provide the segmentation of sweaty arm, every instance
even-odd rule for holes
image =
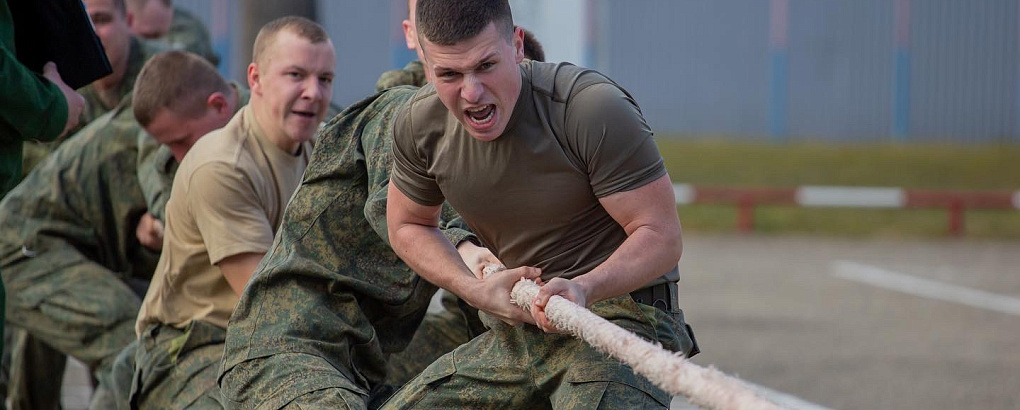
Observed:
[[[538,268],[524,267],[502,271],[481,279],[477,278],[458,253],[439,230],[437,226],[441,205],[429,206],[420,204],[410,199],[391,183],[388,189],[387,214],[388,235],[394,250],[414,271],[437,286],[449,290],[476,308],[491,314],[509,323],[534,322],[528,314],[510,303],[509,291],[520,278],[539,279],[541,272]]]

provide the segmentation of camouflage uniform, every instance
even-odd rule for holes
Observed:
[[[166,46],[157,42],[142,40],[133,36],[130,41],[130,46],[125,73],[114,94],[122,100],[132,92],[137,76],[147,60],[159,52],[167,50]],[[86,106],[82,116],[82,124],[87,124],[115,107],[109,106],[100,98],[100,93],[93,83],[79,89],[78,92],[86,99]],[[119,100],[114,106],[120,105]]]
[[[478,310],[470,306],[451,292],[439,289],[443,309],[439,312],[430,310],[426,315],[407,347],[403,351],[390,355],[387,364],[387,372],[386,385],[401,386],[423,371],[426,367],[445,354],[485,332],[487,328],[479,319]]]
[[[5,283],[13,290],[8,307],[8,322],[58,350],[85,362],[99,379],[108,371],[116,354],[134,338],[133,322],[140,303],[138,292],[146,287],[159,256],[138,243],[135,232],[137,222],[146,209],[136,175],[139,128],[130,111],[130,99],[126,99],[113,111],[99,118],[64,143],[19,185],[0,205],[0,262]],[[43,382],[33,377],[34,386],[50,390],[60,376],[59,372]],[[44,371],[40,369],[15,369],[11,371]]]
[[[84,126],[90,123],[115,107],[121,105],[121,101],[132,92],[135,80],[145,62],[154,55],[166,49],[165,45],[156,42],[144,41],[132,36],[130,43],[130,49],[127,62],[127,67],[122,80],[115,91],[118,101],[114,106],[107,106],[100,97],[93,83],[77,90],[85,99],[86,103],[79,122],[80,126]],[[55,150],[67,138],[61,138],[49,143],[27,142],[23,149],[23,171],[26,175],[44,158]],[[76,129],[66,135],[73,135],[77,133]]]
[[[11,410],[60,410],[60,398],[53,394],[50,387],[55,382],[62,380],[67,360],[65,355],[19,328],[8,326],[5,330],[4,336],[6,340],[3,361],[5,379],[0,384],[0,400],[10,398]]]
[[[630,367],[607,355],[598,352],[581,340],[567,334],[548,334],[531,325],[511,326],[488,316],[486,322],[492,329],[438,359],[416,378],[407,384],[383,405],[382,409],[551,409],[668,409],[671,397],[642,376],[636,375]],[[663,348],[675,352],[694,353],[694,344],[685,325],[682,311],[674,306],[668,312],[634,301],[628,294],[595,303],[589,308],[592,312],[645,339],[662,343]],[[635,390],[644,394],[634,394]]]
[[[425,74],[423,64],[417,60],[413,60],[406,65],[403,69],[390,70],[383,73],[377,81],[376,86],[376,92],[397,86],[404,85],[408,85],[416,87],[423,87],[427,82],[427,78]]]
[[[391,161],[391,118],[414,93],[412,88],[396,87],[356,103],[327,123],[317,136],[316,147],[302,182],[289,204],[271,250],[261,262],[236,307],[227,330],[222,369],[219,382],[224,401],[231,409],[330,408],[364,409],[374,393],[385,392],[385,354],[403,350],[424,315],[436,287],[417,276],[392,251],[387,241],[386,197]],[[449,207],[444,208],[440,227],[451,244],[473,238]]]
[[[440,290],[443,310],[437,312],[429,311],[405,351],[390,355],[388,363],[387,384],[397,386],[402,385],[418,374],[436,359],[487,330],[478,318],[478,311],[461,300],[451,292]],[[410,62],[402,69],[391,70],[383,73],[377,81],[376,92],[402,85],[421,87],[428,83],[422,63],[418,59]]]
[[[174,15],[168,33],[161,40],[166,42],[172,48],[188,51],[196,54],[204,58],[214,66],[217,66],[219,62],[219,57],[213,52],[209,33],[206,27],[196,16],[184,9],[179,7],[174,7]]]
[[[151,325],[146,328],[133,346],[136,351],[134,359],[135,366],[129,400],[131,408],[148,409],[180,409],[199,410],[203,409],[218,410],[224,408],[216,381],[223,352],[223,346],[226,330],[218,326],[195,319],[184,330],[166,325]]]
[[[139,143],[138,162],[138,177],[141,189],[150,215],[161,221],[165,221],[165,209],[172,185],[172,180],[179,165],[168,146],[161,145],[153,146],[144,142],[152,137],[143,132],[138,135]]]

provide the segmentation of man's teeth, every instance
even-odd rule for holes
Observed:
[[[467,110],[468,114],[468,117],[472,122],[481,124],[486,122],[491,119],[495,111],[493,107],[488,105],[475,109],[471,109]],[[484,116],[479,119],[478,115],[484,114]]]

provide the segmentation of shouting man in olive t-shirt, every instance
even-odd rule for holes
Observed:
[[[697,351],[676,301],[677,263],[681,253],[681,231],[668,175],[640,110],[628,93],[599,73],[565,64],[523,62],[523,32],[514,28],[507,0],[418,0],[416,22],[426,68],[434,82],[417,93],[394,120],[394,164],[388,196],[387,218],[390,241],[397,254],[422,276],[488,314],[515,326],[493,321],[491,330],[436,361],[385,404],[384,408],[568,408],[580,404],[605,408],[667,408],[670,396],[623,365],[558,330],[546,319],[544,307],[552,295],[562,296],[667,349],[690,355]],[[456,209],[480,239],[509,269],[478,279],[435,228],[440,204],[445,200]],[[545,281],[530,314],[510,304],[509,291],[521,277]]]

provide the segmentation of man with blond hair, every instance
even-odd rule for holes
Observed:
[[[298,17],[283,17],[265,25],[257,36],[247,78],[251,91],[250,102],[223,128],[201,138],[179,166],[167,204],[163,252],[134,327],[139,338],[131,405],[145,409],[218,408],[222,406],[216,381],[228,319],[255,268],[272,243],[288,200],[300,181],[312,150],[311,140],[328,111],[336,58],[333,45],[323,29],[312,21]]]

